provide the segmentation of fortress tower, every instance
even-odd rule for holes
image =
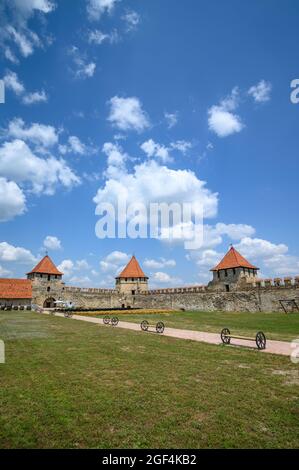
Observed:
[[[220,290],[224,290],[228,292],[233,289],[243,281],[247,279],[256,277],[257,275],[258,268],[249,262],[232,246],[227,253],[219,263],[213,268],[211,270],[213,273],[213,280],[209,284],[209,286]]]
[[[131,259],[127,265],[124,269],[116,278],[116,288],[119,293],[129,294],[134,295],[139,293],[148,291],[148,277],[144,273],[134,255]]]
[[[61,292],[63,289],[63,285],[62,279],[63,273],[59,271],[51,259],[47,254],[27,275],[27,279],[32,280],[32,286],[33,290],[39,298],[44,298],[43,304],[42,306],[46,308],[51,308],[55,306],[54,303],[60,296]]]

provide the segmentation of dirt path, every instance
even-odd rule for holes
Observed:
[[[214,344],[222,344],[220,337],[221,334],[205,332],[172,328],[168,328],[166,327],[163,334],[170,337]],[[269,353],[281,355],[290,356],[292,349],[290,342],[271,340],[267,340],[266,349],[258,352],[265,353]],[[80,315],[74,315],[72,319],[98,324],[104,327],[112,327],[110,326],[105,326],[102,319]],[[119,321],[117,328],[122,328],[137,331],[143,334],[148,334],[141,331],[140,324],[133,323],[129,322]],[[238,339],[232,339],[232,346],[243,346],[258,351],[255,344],[255,341],[246,341]],[[63,313],[57,313],[54,315],[64,317]],[[154,330],[151,330],[153,334],[156,334]]]

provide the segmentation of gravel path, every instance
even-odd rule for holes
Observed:
[[[213,344],[223,344],[220,338],[220,334],[198,331],[171,328],[165,327],[164,334],[165,336]],[[271,340],[267,340],[266,349],[258,352],[265,353],[269,353],[287,356],[290,356],[292,349],[290,342]],[[110,326],[105,326],[102,319],[80,315],[74,315],[72,319],[98,324],[104,327],[112,327]],[[143,334],[148,334],[141,331],[140,324],[122,321],[119,321],[117,328],[122,328],[137,331]],[[232,342],[231,346],[243,346],[258,351],[256,346],[255,341],[247,341],[239,339],[232,339],[231,342]],[[54,315],[64,317],[63,313],[57,313]],[[151,329],[148,333],[156,334],[155,330]]]

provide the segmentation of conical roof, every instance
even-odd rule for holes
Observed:
[[[230,248],[230,249],[220,262],[220,263],[215,266],[215,267],[210,270],[212,271],[216,271],[224,269],[236,268],[241,267],[258,270],[256,269],[260,269],[248,262],[234,247],[233,247]]]
[[[117,277],[118,278],[147,278],[134,255],[132,257],[126,266],[123,270]]]
[[[63,273],[59,271],[51,259],[47,254],[32,270],[28,274],[38,273],[45,274],[59,275],[63,275]]]

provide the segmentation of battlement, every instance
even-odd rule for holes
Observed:
[[[299,276],[294,276],[296,277],[289,277],[279,278],[279,277],[271,279],[258,279],[260,278],[248,279],[246,281],[246,287],[253,288],[261,288],[265,289],[270,288],[278,288],[299,287]]]
[[[87,288],[81,287],[65,286],[64,289],[65,292],[72,293],[81,293],[100,294],[111,294],[116,293],[118,292],[114,289],[102,288]]]
[[[179,293],[181,294],[199,292],[203,292],[207,290],[206,286],[201,285],[199,286],[182,287],[170,288],[166,288],[149,290],[148,293],[149,295],[164,294],[175,294]]]

